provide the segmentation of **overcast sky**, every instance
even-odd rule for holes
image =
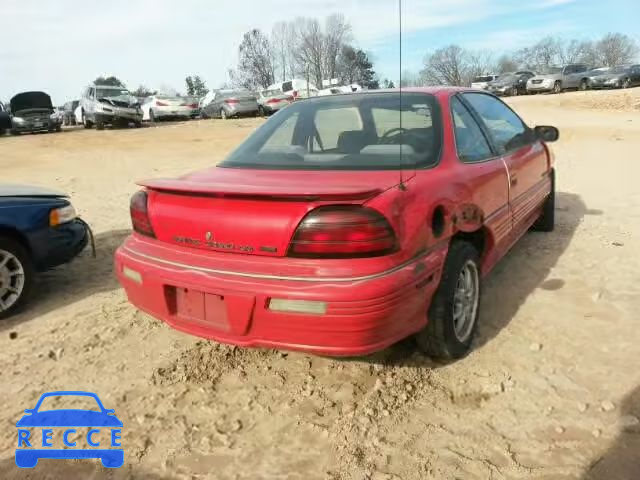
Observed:
[[[132,89],[142,84],[152,88],[172,87],[183,91],[185,75],[200,74],[212,88],[226,81],[227,69],[236,65],[238,45],[244,32],[255,27],[269,31],[275,22],[302,16],[323,17],[333,12],[343,13],[352,24],[355,44],[371,53],[380,76],[397,79],[399,70],[397,0],[102,0],[0,0],[1,29],[3,41],[0,50],[0,98],[7,99],[20,91],[43,90],[51,94],[56,105],[78,96],[82,87],[100,75],[117,75]],[[472,48],[492,49],[498,52],[518,48],[550,33],[573,38],[594,38],[608,31],[620,31],[640,40],[640,0],[446,0],[404,0],[404,68],[418,71],[426,51],[454,42]]]

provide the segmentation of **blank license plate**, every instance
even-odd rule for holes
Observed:
[[[175,315],[188,322],[219,329],[223,331],[229,331],[230,327],[227,317],[227,311],[223,296],[216,295],[188,289],[175,287],[176,297],[176,310]]]

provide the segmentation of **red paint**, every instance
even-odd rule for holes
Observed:
[[[550,192],[552,157],[540,140],[502,157],[475,164],[463,164],[457,157],[448,100],[460,89],[410,89],[435,95],[442,109],[443,143],[441,162],[432,169],[403,170],[404,188],[399,188],[400,171],[279,171],[213,168],[177,179],[142,181],[148,192],[148,218],[157,239],[134,232],[116,252],[116,272],[132,304],[182,331],[234,345],[294,349],[330,355],[360,355],[382,349],[425,327],[427,309],[440,277],[450,241],[455,235],[480,231],[484,234],[483,271],[485,275],[539,216],[543,201]],[[353,212],[369,211],[386,222],[369,224],[365,219],[359,238],[388,246],[391,237],[394,245],[387,254],[361,258],[299,258],[286,255],[301,223],[315,208],[348,204]],[[324,301],[328,303],[325,315],[275,312],[268,309],[269,298]],[[444,231],[436,236],[432,230],[432,218],[437,210],[444,212]],[[125,266],[142,274],[141,285],[122,274]],[[141,225],[145,225],[140,208],[134,211]],[[339,239],[348,238],[334,231],[327,234]],[[183,238],[199,240],[200,244],[186,244]],[[307,240],[329,238],[313,234]]]

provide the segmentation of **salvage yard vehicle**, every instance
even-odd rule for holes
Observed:
[[[206,118],[214,118],[227,119],[232,117],[249,116],[253,116],[258,115],[259,107],[256,95],[246,90],[221,90],[216,92],[209,104],[202,106],[201,115]]]
[[[268,87],[268,90],[277,90],[287,95],[292,96],[296,100],[298,99],[317,96],[319,91],[316,86],[302,79],[292,79],[282,82],[276,83]]]
[[[613,88],[627,88],[640,85],[640,64],[638,65],[626,65],[614,67],[590,79],[590,87],[594,89]]]
[[[277,90],[261,90],[256,93],[260,117],[261,116],[270,115],[290,104],[294,100],[292,96],[286,95]]]
[[[133,233],[115,253],[116,272],[132,304],[180,330],[233,345],[272,347],[343,356],[369,354],[416,333],[418,344],[433,357],[460,358],[469,351],[477,324],[481,281],[529,228],[550,232],[554,226],[554,160],[546,143],[558,139],[558,130],[544,125],[531,129],[500,98],[475,90],[455,88],[413,88],[398,92],[373,92],[321,97],[293,103],[256,130],[218,166],[175,179],[145,180],[130,202]]]
[[[511,72],[502,74],[499,78],[489,83],[486,90],[495,95],[502,96],[513,96],[522,95],[527,93],[527,81],[535,76],[535,73],[530,71],[519,71],[517,72]]]
[[[76,120],[75,111],[79,104],[79,100],[73,100],[75,101],[66,102],[63,107],[63,125],[67,126],[76,125]]]
[[[61,131],[62,121],[53,106],[50,96],[44,92],[36,91],[30,91],[17,94],[10,101],[11,123],[11,133],[15,135],[22,133],[46,132]]]
[[[11,127],[11,120],[10,115],[7,111],[5,105],[0,101],[0,136],[6,133]]]
[[[567,87],[567,78],[574,74],[589,71],[591,67],[585,64],[570,64],[563,67],[548,67],[544,68],[536,76],[529,79],[526,86],[529,93],[551,92],[557,94],[563,92]]]
[[[143,102],[141,106],[143,114],[143,120],[152,122],[163,119],[188,119],[195,118],[198,113],[198,101],[190,97],[186,97],[163,95],[153,95],[146,98]]]
[[[472,81],[470,85],[472,89],[485,90],[487,89],[489,84],[493,82],[499,78],[499,75],[485,75],[481,76],[475,77]]]
[[[76,212],[65,194],[40,187],[6,184],[0,184],[0,319],[19,310],[25,303],[33,288],[36,272],[41,272],[71,261],[85,248],[91,235],[91,231],[86,223],[77,217]]]
[[[569,90],[569,89],[586,90],[590,88],[592,79],[604,73],[610,69],[607,67],[597,67],[599,68],[590,69],[586,71],[566,75],[564,81],[564,89]]]
[[[143,114],[139,102],[126,88],[113,86],[101,85],[89,85],[82,93],[80,103],[82,119],[82,124],[87,128],[91,128],[94,124],[98,130],[102,130],[106,124],[113,125],[128,126],[131,122],[137,127],[141,127]]]

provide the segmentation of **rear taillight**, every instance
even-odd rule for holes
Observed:
[[[239,103],[239,100],[235,99],[228,99],[223,102],[230,105],[237,104]]]
[[[130,203],[130,213],[132,222],[133,230],[138,233],[147,236],[155,238],[155,234],[148,215],[148,196],[146,191],[142,190],[135,193],[132,197]]]
[[[164,102],[158,101],[156,101],[156,106],[169,106],[169,104]]]
[[[280,102],[282,100],[278,99],[270,99],[265,103],[270,104],[275,104]]]
[[[193,109],[198,108],[198,104],[194,103],[195,104],[189,104],[188,107],[193,108]]]
[[[309,213],[299,225],[289,247],[288,256],[295,257],[318,258],[340,258],[371,257],[389,254],[396,250],[396,238],[393,230],[384,216],[372,209],[358,206],[335,206],[333,207],[321,207]]]

